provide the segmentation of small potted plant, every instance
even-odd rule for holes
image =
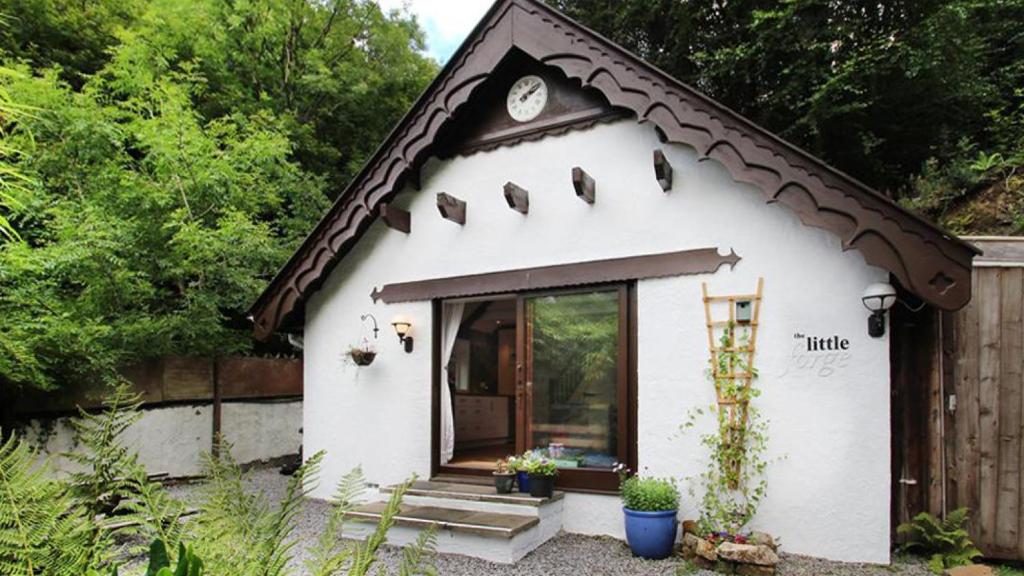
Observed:
[[[620,486],[625,518],[625,530],[628,544],[635,555],[650,559],[662,559],[671,555],[677,535],[677,515],[679,503],[679,493],[673,480],[657,478],[643,478],[632,475],[620,464],[616,469],[620,476]]]
[[[528,475],[529,485],[529,491],[532,497],[537,497],[550,498],[553,493],[555,478],[558,472],[557,464],[552,460],[546,457],[535,457],[528,460],[525,464],[525,469]]]
[[[496,491],[499,494],[507,494],[512,491],[516,476],[515,472],[510,470],[510,466],[508,461],[499,459],[496,463],[496,468],[493,473]]]
[[[519,493],[528,493],[530,489],[528,474],[525,467],[527,460],[532,456],[532,452],[527,452],[520,456],[509,456],[507,459],[507,467],[510,473],[515,475]]]

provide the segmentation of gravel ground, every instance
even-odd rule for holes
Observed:
[[[651,561],[633,557],[625,544],[615,539],[567,534],[562,534],[546,543],[514,565],[508,566],[457,555],[437,555],[434,562],[439,574],[446,576],[473,576],[489,574],[504,576],[620,575],[643,576],[687,574],[697,576],[714,576],[714,572],[690,569],[678,559]],[[930,572],[916,560],[901,560],[887,567],[840,563],[784,554],[777,573],[782,576],[930,576]],[[322,501],[309,500],[305,503],[297,520],[295,536],[299,542],[294,562],[297,576],[304,556],[304,543],[314,543],[330,507]],[[275,469],[256,469],[247,476],[248,488],[258,490],[275,499],[280,497],[288,479]],[[397,567],[400,557],[400,549],[385,546],[379,558],[380,562],[392,568]],[[194,501],[197,488],[194,484],[170,487],[173,495],[186,501]]]

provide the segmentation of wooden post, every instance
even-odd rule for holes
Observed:
[[[219,358],[215,356],[213,359],[212,372],[213,403],[212,410],[212,437],[211,454],[216,459],[220,458],[222,404],[220,382],[219,375]]]

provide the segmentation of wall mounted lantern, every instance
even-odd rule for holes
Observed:
[[[871,337],[878,338],[885,334],[885,312],[894,305],[897,299],[896,289],[888,283],[875,283],[867,287],[862,297],[862,301],[865,307],[872,312],[868,320],[868,332]]]
[[[413,339],[409,334],[411,327],[411,323],[408,321],[403,319],[399,319],[392,322],[392,324],[398,336],[400,343],[404,344],[404,349],[407,353],[411,353],[413,350]]]

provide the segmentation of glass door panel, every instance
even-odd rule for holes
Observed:
[[[526,436],[529,447],[546,449],[562,468],[611,469],[619,459],[625,441],[620,438],[620,402],[624,393],[625,358],[624,333],[624,289],[557,294],[525,298],[527,374]]]

